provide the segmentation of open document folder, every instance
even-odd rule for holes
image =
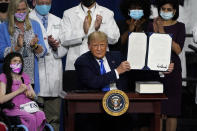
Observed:
[[[138,70],[148,70],[163,71],[167,71],[169,64],[170,64],[171,54],[172,37],[168,34],[152,33],[140,33],[134,32],[129,35],[128,47],[127,62],[128,60],[131,66],[131,69]]]

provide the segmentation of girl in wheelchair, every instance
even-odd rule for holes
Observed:
[[[23,59],[21,55],[21,54],[14,52],[16,53],[11,53],[6,56],[4,60],[3,71],[3,72],[0,76],[0,104],[2,104],[11,101],[14,105],[15,106],[11,109],[5,109],[3,110],[6,115],[11,116],[18,116],[23,124],[30,130],[28,131],[42,131],[46,123],[46,120],[45,115],[43,111],[40,111],[38,106],[33,100],[36,96],[34,91],[31,85],[30,80],[27,74],[23,73],[23,65],[24,67]]]

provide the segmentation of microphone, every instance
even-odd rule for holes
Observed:
[[[188,48],[189,48],[196,52],[197,52],[197,47],[194,46],[190,44],[189,43]]]

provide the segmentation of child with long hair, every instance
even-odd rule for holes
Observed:
[[[31,85],[29,76],[27,74],[23,73],[23,68],[24,64],[23,59],[20,53],[11,53],[6,56],[4,60],[3,71],[3,72],[0,76],[0,104],[2,104],[11,101],[14,105],[15,106],[11,109],[4,109],[3,111],[9,116],[18,116],[23,124],[27,126],[30,131],[41,131],[44,127],[46,119],[45,116],[44,112],[40,111],[37,105],[34,101],[32,101],[36,96],[34,91]]]

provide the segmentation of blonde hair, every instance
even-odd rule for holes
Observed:
[[[91,41],[105,41],[107,44],[107,39],[108,39],[107,35],[103,32],[99,31],[94,31],[96,32],[92,32],[88,37],[88,43],[89,45]]]
[[[8,9],[8,31],[11,36],[13,36],[15,31],[14,24],[15,26],[15,16],[14,16],[17,10],[18,6],[21,2],[25,2],[25,3],[27,7],[27,15],[25,19],[26,29],[27,31],[31,29],[31,26],[29,18],[29,8],[26,0],[10,0],[9,6]]]

